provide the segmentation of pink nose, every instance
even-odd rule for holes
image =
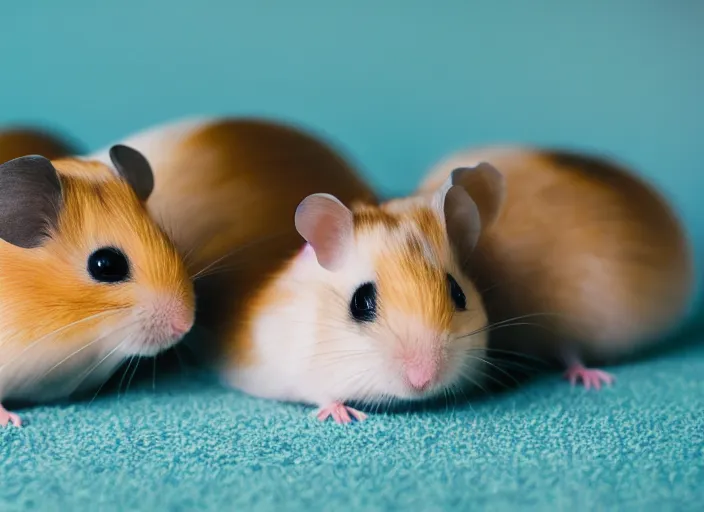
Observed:
[[[176,315],[171,318],[170,324],[173,331],[174,335],[185,335],[191,329],[193,324],[193,320],[186,315]]]
[[[435,363],[431,361],[420,361],[406,364],[406,376],[411,386],[416,390],[421,391],[429,387],[435,377],[437,370]]]

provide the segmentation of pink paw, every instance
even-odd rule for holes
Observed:
[[[22,423],[21,418],[17,414],[9,412],[0,405],[0,426],[5,427],[11,424],[17,427],[20,427]]]
[[[569,380],[572,386],[574,386],[580,378],[583,383],[585,388],[589,390],[592,386],[597,390],[601,389],[602,382],[610,386],[615,380],[614,376],[606,372],[596,369],[589,369],[580,364],[572,364],[565,373],[564,377]]]
[[[323,421],[331,416],[337,424],[344,424],[351,423],[353,418],[359,421],[364,421],[367,417],[367,415],[363,413],[345,405],[341,402],[334,402],[329,405],[321,408],[316,411],[317,420]]]

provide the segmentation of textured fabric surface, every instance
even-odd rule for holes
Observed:
[[[323,510],[498,510],[519,508],[535,510],[702,510],[704,503],[704,347],[701,342],[661,356],[614,368],[618,381],[615,387],[599,392],[572,389],[556,375],[549,375],[516,390],[454,408],[410,413],[372,415],[368,422],[346,426],[317,422],[306,407],[252,399],[196,377],[173,382],[157,376],[155,390],[149,380],[121,395],[106,394],[91,402],[35,407],[22,410],[27,427],[0,430],[0,510]]]

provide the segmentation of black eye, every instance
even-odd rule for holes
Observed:
[[[449,274],[447,274],[447,279],[448,281],[450,294],[453,301],[457,310],[466,310],[466,297],[460,286],[453,277]]]
[[[110,283],[114,283],[127,280],[130,276],[130,268],[127,258],[120,250],[113,248],[101,248],[89,256],[87,267],[92,278],[99,282]]]
[[[376,287],[372,282],[361,285],[355,292],[350,303],[350,312],[353,318],[360,322],[372,322],[376,317],[377,310],[376,297]]]

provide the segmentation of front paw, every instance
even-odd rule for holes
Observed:
[[[347,406],[342,402],[336,401],[324,407],[319,408],[315,413],[318,420],[325,421],[328,417],[332,417],[335,422],[339,424],[346,424],[350,423],[354,420],[359,421],[363,421],[368,418],[366,414],[351,407]]]

